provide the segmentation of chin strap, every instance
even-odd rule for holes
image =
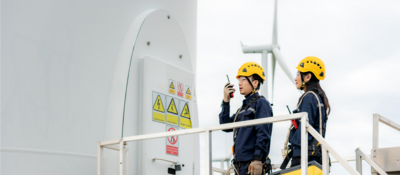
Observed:
[[[252,84],[252,83],[248,77],[246,75],[246,78],[251,86],[253,90],[252,91],[250,95],[254,94],[255,93],[255,89],[253,85]]]
[[[301,77],[302,82],[300,90],[304,90],[304,86],[307,85],[311,85],[319,83],[320,82],[304,82],[303,75],[302,74],[300,75]]]

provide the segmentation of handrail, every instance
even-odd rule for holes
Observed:
[[[373,140],[371,154],[372,161],[374,161],[376,156],[376,151],[379,147],[379,122],[381,122],[392,128],[397,130],[400,131],[400,125],[380,115],[381,114],[374,113],[373,116]],[[372,173],[376,173],[373,171],[375,171],[373,167],[372,169]]]
[[[341,164],[353,175],[359,175],[359,173],[350,167],[327,143],[308,123],[307,113],[303,112],[294,114],[279,116],[244,121],[226,124],[197,128],[174,131],[149,134],[133,136],[124,137],[121,139],[110,140],[106,141],[98,142],[98,175],[102,175],[102,155],[103,147],[111,145],[119,144],[119,153],[120,161],[119,163],[120,175],[124,175],[124,168],[126,164],[125,160],[125,156],[124,152],[126,143],[132,141],[143,140],[190,134],[205,133],[205,145],[209,145],[205,147],[205,151],[206,157],[205,158],[206,164],[205,165],[206,174],[211,175],[213,170],[212,165],[211,157],[212,157],[211,151],[212,131],[224,130],[243,127],[279,122],[297,119],[301,119],[300,122],[302,123],[301,128],[301,174],[304,175],[308,174],[307,161],[308,163],[308,132],[312,135],[322,144],[323,152],[323,157],[324,161],[327,161],[327,151],[331,152],[334,157],[338,159]],[[327,162],[323,169],[324,175],[329,173]]]
[[[381,116],[378,114],[380,117],[379,116],[379,121],[393,128],[394,129],[398,130],[399,132],[400,130],[400,125],[382,116]]]
[[[265,124],[285,121],[297,119],[301,118],[304,114],[305,113],[297,113],[295,114],[272,117],[259,119],[249,120],[238,122],[226,124],[217,125],[198,128],[189,129],[173,131],[169,132],[164,132],[158,133],[133,136],[124,137],[123,140],[124,142],[128,142],[132,141],[159,138],[182,135],[200,133],[208,131],[213,132],[211,131],[225,130],[229,129],[249,126]]]
[[[180,163],[177,161],[170,160],[162,158],[153,157],[152,160],[153,162],[157,160],[166,161],[164,162],[169,162],[175,165]]]
[[[381,114],[374,113],[373,116],[373,145],[372,149],[374,150],[378,148],[379,146],[378,142],[379,140],[379,122],[381,122],[392,128],[397,130],[400,131],[400,125],[380,115]]]
[[[363,159],[369,164],[381,175],[387,175],[387,173],[378,165],[368,156],[358,148],[355,150],[356,156],[356,168],[359,173],[362,174],[362,162],[361,160]]]
[[[323,146],[321,147],[327,150],[325,151],[329,151],[330,154],[338,160],[340,164],[352,174],[355,175],[360,175],[360,173],[359,173],[350,166],[351,165],[339,155],[325,140],[315,129],[308,124],[307,125],[307,131]],[[323,157],[323,159],[328,159],[328,157]],[[324,169],[323,172],[324,174],[328,172],[326,170],[324,173]],[[324,165],[323,169],[325,167]]]

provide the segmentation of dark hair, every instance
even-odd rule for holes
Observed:
[[[253,74],[252,77],[253,81],[256,80],[258,80],[259,84],[258,82],[258,86],[254,89],[259,90],[261,85],[262,83],[263,85],[263,81],[261,77],[257,74]]]
[[[309,82],[305,84],[307,85],[306,92],[308,91],[312,91],[318,94],[321,98],[325,108],[325,114],[329,115],[331,111],[331,109],[328,98],[327,97],[319,82],[319,81],[312,72],[304,72],[306,73],[301,73],[302,78],[303,77],[309,73],[311,74],[311,78]],[[303,81],[303,78],[302,79]]]

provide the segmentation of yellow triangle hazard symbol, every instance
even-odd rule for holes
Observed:
[[[190,94],[189,95],[191,94],[190,89],[189,87],[186,92],[186,94]]]
[[[156,100],[153,106],[153,109],[160,112],[165,112],[162,102],[160,95],[158,95]]]
[[[170,113],[172,113],[178,115],[178,114],[174,100],[173,98],[170,103],[167,111]]]
[[[187,118],[191,119],[190,118],[190,114],[188,106],[188,104],[186,103],[181,113],[181,116]]]
[[[170,87],[171,89],[175,89],[174,86],[173,82],[171,82]]]

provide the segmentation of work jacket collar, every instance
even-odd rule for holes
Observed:
[[[243,100],[243,105],[249,104],[250,103],[250,99],[252,99],[254,97],[259,95],[259,93],[257,92],[249,96]]]

